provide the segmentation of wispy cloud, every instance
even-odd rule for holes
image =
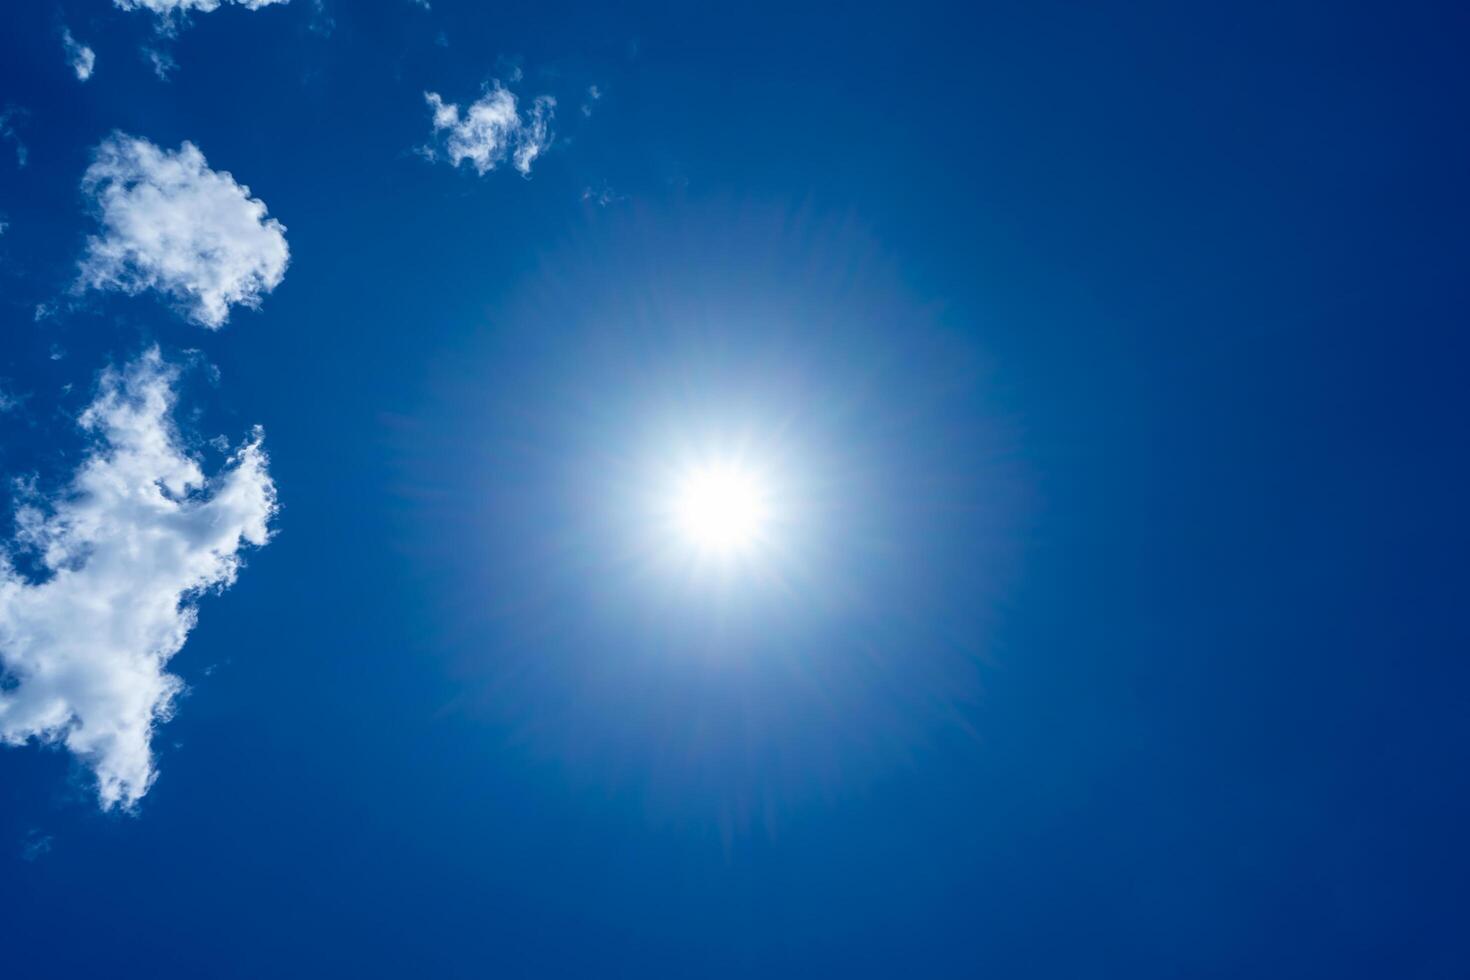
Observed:
[[[514,167],[524,175],[529,175],[532,163],[551,145],[550,123],[555,109],[555,99],[543,94],[534,99],[530,109],[522,120],[522,127],[518,136],[514,158]]]
[[[329,37],[335,31],[336,25],[335,19],[326,9],[325,0],[312,0],[312,14],[308,26],[309,30],[323,37]]]
[[[602,98],[603,93],[597,84],[587,86],[586,99],[582,104],[580,108],[584,117],[591,117],[593,110],[593,105]]]
[[[142,52],[143,56],[150,65],[155,75],[162,81],[169,81],[171,73],[177,69],[177,63],[171,53],[150,47],[143,47]]]
[[[96,58],[92,49],[76,40],[69,28],[63,28],[62,37],[63,47],[69,64],[75,72],[77,78],[82,81],[89,80],[94,71]]]
[[[0,689],[0,741],[15,745],[34,739],[62,744],[93,770],[100,803],[104,808],[132,805],[147,792],[156,775],[150,740],[156,725],[168,719],[183,682],[165,670],[197,621],[196,599],[233,583],[241,566],[242,548],[266,544],[277,501],[258,430],[211,479],[182,447],[171,418],[177,373],[154,348],[126,367],[104,372],[96,398],[78,421],[94,442],[65,492],[50,500],[30,500],[17,511],[15,540],[0,560],[0,664],[7,682]],[[14,567],[13,556],[33,554],[41,574],[28,578]]]
[[[628,200],[628,195],[615,192],[607,183],[603,182],[597,186],[585,186],[580,197],[582,201],[595,203],[601,207],[606,207],[614,203]]]
[[[7,105],[4,110],[0,112],[0,139],[13,143],[18,167],[25,167],[28,162],[28,148],[22,140],[16,130],[16,123],[25,117],[26,111],[12,105]]]
[[[524,114],[519,111],[516,96],[497,82],[462,112],[458,105],[445,103],[437,92],[425,92],[425,99],[431,109],[435,144],[423,148],[422,152],[428,159],[438,159],[441,153],[454,167],[468,161],[480,175],[486,174],[508,159],[519,173],[529,176],[533,162],[550,147],[553,138],[550,127],[557,101],[549,95],[537,96]]]
[[[43,857],[51,851],[54,837],[36,830],[32,830],[27,834],[20,851],[20,856],[23,861],[33,862]]]
[[[80,268],[77,288],[116,289],[132,295],[151,288],[172,297],[190,320],[215,330],[227,322],[232,305],[255,308],[283,279],[290,258],[283,224],[267,215],[267,207],[227,172],[211,170],[201,152],[187,141],[176,151],[164,150],[146,140],[117,133],[101,143],[81,185],[102,226],[102,234],[90,237]]]

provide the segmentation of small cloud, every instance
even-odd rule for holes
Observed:
[[[628,199],[628,195],[615,193],[605,182],[598,187],[586,186],[583,190],[581,196],[582,201],[596,204],[601,207],[606,207],[611,204],[623,201]]]
[[[426,11],[430,10],[431,8],[430,0],[408,0],[411,4],[420,8]]]
[[[459,105],[445,103],[437,93],[425,92],[425,99],[432,112],[433,135],[449,162],[456,167],[467,160],[482,177],[508,159],[522,175],[529,176],[533,162],[550,147],[553,138],[550,127],[556,103],[553,97],[546,95],[536,97],[525,114],[519,112],[516,96],[496,82],[491,89],[461,112]],[[432,145],[421,148],[422,155],[431,160],[437,159],[440,151]]]
[[[155,75],[161,80],[166,82],[170,80],[171,73],[177,69],[177,62],[170,53],[149,47],[143,47],[142,53],[145,59],[150,65]]]
[[[16,130],[16,124],[26,117],[26,111],[12,105],[7,105],[5,109],[0,112],[0,138],[13,143],[18,167],[25,167],[28,162],[28,148],[20,138]]]
[[[586,94],[586,101],[583,102],[580,108],[584,117],[591,117],[594,104],[602,98],[602,93],[598,85],[593,84],[588,87]]]
[[[186,140],[177,151],[165,150],[144,139],[116,133],[99,145],[81,187],[103,229],[88,240],[86,253],[80,262],[76,289],[118,290],[132,296],[150,288],[171,297],[188,319],[212,330],[224,326],[234,305],[255,308],[282,282],[290,258],[283,224],[267,215],[267,207],[227,171],[213,171],[200,151]]]
[[[36,830],[31,830],[27,835],[21,849],[20,856],[23,861],[33,862],[43,857],[52,850],[53,837]]]
[[[63,46],[68,62],[80,81],[87,81],[92,76],[95,66],[95,54],[91,48],[76,41],[69,28],[63,28],[62,37]]]
[[[518,55],[502,55],[497,56],[495,63],[495,72],[497,76],[507,78],[511,84],[517,84],[524,79],[523,59]]]
[[[328,37],[334,32],[336,25],[335,19],[326,11],[325,0],[312,0],[313,8],[312,17],[308,24],[308,30],[323,37]]]
[[[529,176],[531,165],[551,144],[550,123],[556,103],[553,97],[544,94],[534,99],[529,113],[524,119],[514,156],[514,164],[517,170],[525,176]]]

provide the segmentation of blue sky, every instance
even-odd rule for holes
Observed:
[[[1453,6],[1123,4],[613,6],[322,0],[17,0],[0,39],[0,541],[0,928],[8,976],[386,976],[1456,977],[1467,974],[1466,524],[1467,17]],[[669,522],[682,478],[712,460],[756,475],[766,519],[742,550],[717,554]]]

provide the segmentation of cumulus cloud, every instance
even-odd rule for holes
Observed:
[[[425,99],[431,109],[435,143],[422,151],[430,159],[437,159],[442,154],[455,167],[467,160],[482,176],[508,159],[519,172],[528,177],[533,162],[549,148],[552,138],[550,127],[556,102],[551,96],[538,96],[524,114],[519,111],[516,96],[497,83],[462,113],[459,105],[445,103],[437,92],[425,92]]]
[[[197,598],[235,582],[244,546],[266,544],[276,503],[259,430],[208,480],[197,461],[183,450],[171,419],[177,373],[154,348],[123,369],[104,372],[96,399],[79,420],[93,443],[66,491],[51,501],[32,501],[17,509],[15,541],[0,559],[0,741],[15,745],[32,739],[63,744],[95,773],[101,807],[130,806],[147,792],[156,775],[150,742],[155,726],[168,719],[183,682],[165,670],[195,624]],[[34,557],[35,575],[24,575],[14,564],[24,554]]]
[[[190,319],[213,330],[223,326],[235,304],[255,308],[282,280],[290,257],[282,224],[267,215],[267,207],[226,171],[213,171],[195,145],[185,141],[177,151],[164,150],[146,140],[117,133],[101,143],[81,185],[102,226],[102,234],[90,237],[80,265],[78,288],[117,289],[132,295],[151,288],[170,296]]]
[[[86,81],[92,76],[95,65],[95,54],[91,48],[76,41],[70,30],[64,28],[62,34],[63,46],[68,62],[79,80]]]

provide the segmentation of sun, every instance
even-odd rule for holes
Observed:
[[[671,503],[673,522],[681,537],[697,551],[718,556],[730,556],[750,550],[761,542],[769,520],[769,495],[758,473],[732,462],[713,462],[690,467],[676,482]]]

